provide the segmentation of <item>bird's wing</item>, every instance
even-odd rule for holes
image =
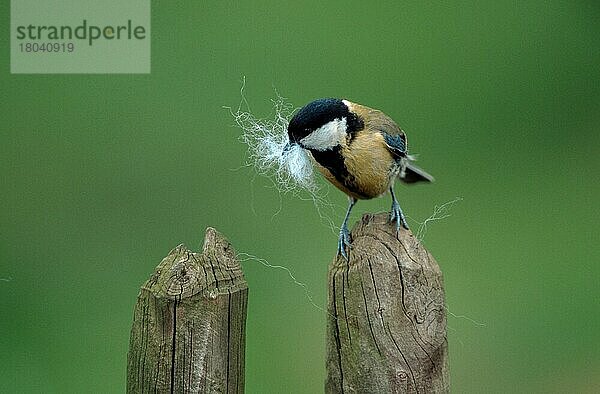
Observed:
[[[365,129],[374,132],[381,133],[388,148],[393,155],[399,159],[407,156],[407,143],[405,134],[401,128],[388,116],[381,111],[357,104],[353,103],[352,109],[359,114],[365,122]]]
[[[381,112],[376,110],[372,110],[369,127],[373,130],[377,130],[383,135],[385,143],[392,154],[398,159],[406,157],[408,150],[406,136],[399,126],[390,118]]]
[[[408,154],[408,150],[406,136],[404,132],[391,118],[380,111],[358,104],[352,103],[352,109],[359,114],[365,122],[365,129],[374,132],[380,132],[388,149],[397,160],[403,162],[403,168],[399,176],[400,180],[405,183],[428,182],[434,182],[434,177],[422,169],[412,163],[412,159]]]
[[[395,158],[398,159],[403,158],[407,156],[407,152],[406,141],[404,135],[390,135],[384,132],[382,132],[383,137],[387,147]]]

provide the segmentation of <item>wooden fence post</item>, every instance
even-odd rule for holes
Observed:
[[[128,355],[127,376],[127,393],[244,393],[245,329],[247,302],[247,284],[233,250],[228,241],[213,228],[207,228],[202,253],[193,253],[180,244],[164,258],[150,278],[141,288],[135,308]]]
[[[325,393],[449,393],[449,386],[446,321],[443,279],[438,265],[429,253],[409,231],[402,229],[396,237],[395,227],[389,224],[387,214],[371,215],[367,213],[352,231],[352,248],[349,254],[349,262],[338,256],[329,267],[329,281],[326,376]]]

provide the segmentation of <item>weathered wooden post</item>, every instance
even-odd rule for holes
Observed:
[[[141,288],[135,308],[128,355],[127,378],[127,393],[244,393],[245,329],[247,302],[247,285],[234,251],[228,241],[213,228],[207,228],[202,253],[193,253],[180,244],[164,258],[150,278]]]
[[[352,230],[352,248],[349,254],[349,263],[341,257],[336,258],[329,267],[329,286],[327,344],[327,376],[325,386],[326,393],[448,393],[449,388],[446,319],[443,279],[438,265],[429,253],[410,232],[402,229],[397,237],[394,226],[389,225],[387,214],[367,215]]]

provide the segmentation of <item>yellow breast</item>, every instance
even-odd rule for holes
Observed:
[[[345,164],[349,173],[353,174],[356,182],[357,187],[361,190],[361,193],[369,198],[373,198],[381,195],[389,189],[395,175],[392,170],[396,167],[394,159],[387,148],[382,135],[377,132],[372,132],[366,131],[358,134],[349,146],[342,147],[342,151],[345,158]]]
[[[358,199],[370,199],[384,194],[389,188],[395,178],[397,166],[391,154],[387,148],[381,134],[377,132],[364,131],[357,134],[350,145],[343,143],[341,147],[341,155],[344,159],[344,164],[350,176],[350,184],[342,182],[326,168],[315,161],[315,165],[325,178],[346,194]]]

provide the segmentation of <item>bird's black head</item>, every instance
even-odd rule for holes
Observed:
[[[288,135],[291,143],[299,143],[314,132],[318,130],[320,134],[317,139],[319,142],[323,141],[324,133],[340,133],[344,134],[352,132],[362,128],[362,120],[348,108],[348,106],[344,100],[333,98],[326,98],[313,101],[302,108],[296,113],[289,123],[288,128]],[[312,146],[316,149],[321,150],[331,148],[326,146]],[[344,130],[340,130],[341,125],[344,125]],[[332,127],[324,127],[328,125]],[[339,121],[339,124],[334,123]]]

